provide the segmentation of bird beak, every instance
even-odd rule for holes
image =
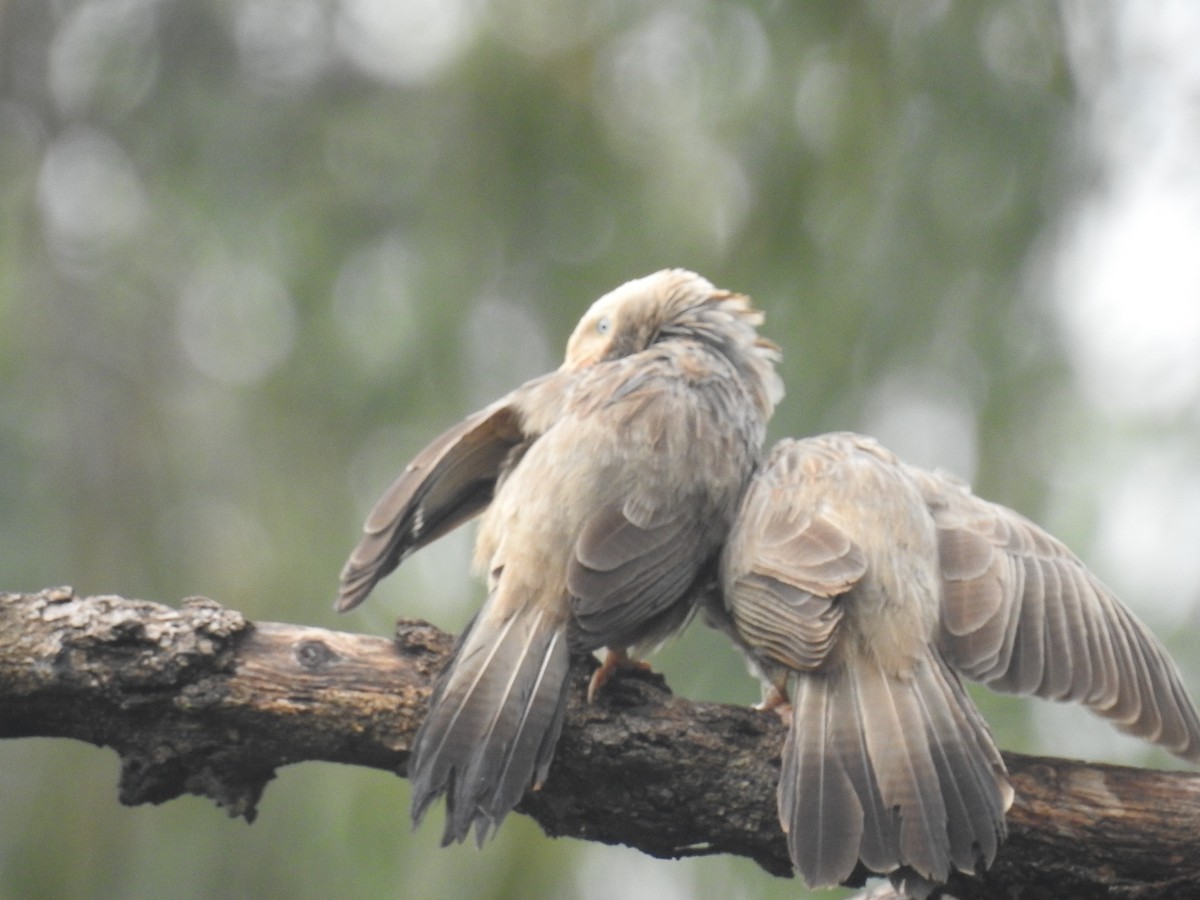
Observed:
[[[588,367],[596,362],[596,354],[591,354],[586,356],[566,359],[560,368],[561,371],[568,372],[576,372]]]
[[[593,365],[600,361],[606,348],[605,346],[596,347],[594,344],[585,351],[581,348],[569,348],[565,360],[560,368],[562,371],[577,372]]]

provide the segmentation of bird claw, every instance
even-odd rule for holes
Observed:
[[[644,671],[652,671],[650,664],[644,661],[631,659],[625,650],[608,648],[604,659],[599,668],[597,668],[590,679],[587,691],[587,700],[589,704],[593,703],[599,691],[609,680],[618,669],[638,669]]]
[[[774,711],[786,723],[790,722],[792,714],[792,706],[786,691],[772,684],[764,689],[763,698],[759,703],[755,704],[753,708],[759,711]]]

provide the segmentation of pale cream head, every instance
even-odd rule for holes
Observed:
[[[720,289],[701,276],[683,269],[667,269],[628,282],[598,299],[585,314],[569,340],[562,370],[576,371],[604,361],[622,358],[643,351],[661,339],[692,339],[705,343],[727,357],[743,374],[762,416],[769,417],[783,393],[782,383],[773,367],[780,359],[779,347],[756,332],[764,317],[744,295]]]
[[[698,275],[681,269],[669,269],[629,281],[598,299],[583,316],[568,342],[563,368],[577,370],[607,359],[614,359],[644,350],[654,341],[662,324],[685,307],[703,304],[709,298],[715,299],[716,289],[710,282]]]

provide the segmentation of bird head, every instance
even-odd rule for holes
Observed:
[[[726,356],[753,386],[764,413],[768,415],[783,394],[782,383],[773,367],[780,357],[778,346],[757,334],[756,328],[763,323],[763,314],[753,307],[748,297],[718,288],[702,277],[684,269],[667,269],[626,283],[598,299],[580,320],[569,340],[563,370],[578,370],[643,351],[655,344],[676,340],[702,342]]]

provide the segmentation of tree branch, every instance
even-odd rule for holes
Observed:
[[[185,600],[180,609],[117,597],[76,597],[68,587],[31,594],[0,594],[0,737],[64,736],[114,748],[121,758],[120,799],[124,804],[159,803],[188,792],[209,797],[234,814],[253,819],[257,802],[277,767],[302,760],[325,760],[404,772],[409,746],[427,703],[431,682],[452,647],[452,638],[423,622],[402,621],[395,641],[292,625],[248,622],[240,614],[201,597]],[[612,680],[594,706],[585,703],[586,666],[580,665],[551,777],[517,809],[534,817],[547,833],[628,845],[660,857],[731,853],[749,857],[773,875],[792,872],[776,816],[774,794],[784,730],[776,716],[733,706],[690,702],[670,694],[659,676],[634,673]],[[960,900],[989,900],[1016,896],[1166,898],[1193,896],[1200,881],[1200,776],[1005,754],[1018,797],[1009,815],[1010,837],[992,870],[981,879],[956,878],[950,889]]]

